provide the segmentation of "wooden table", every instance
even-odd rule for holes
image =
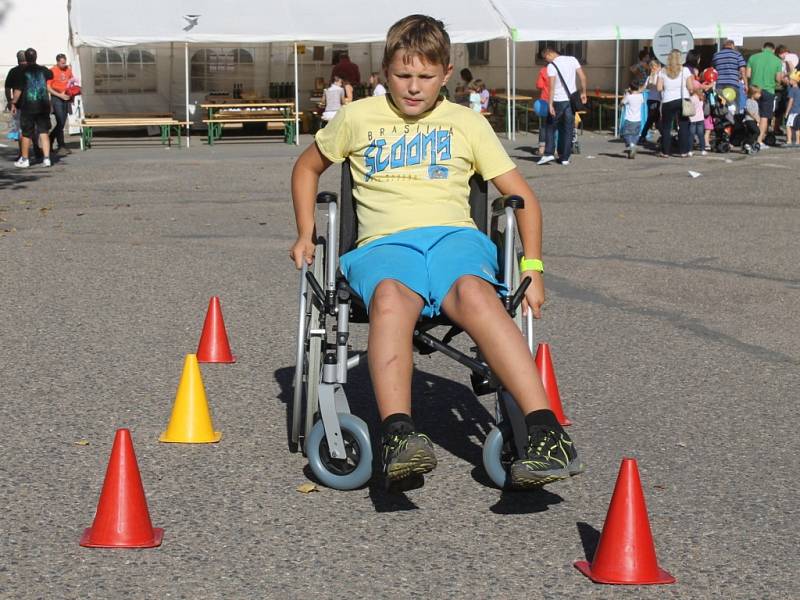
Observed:
[[[84,151],[92,147],[94,128],[101,128],[148,127],[156,126],[160,128],[162,145],[171,146],[173,130],[176,134],[177,141],[179,148],[181,144],[180,128],[186,124],[175,119],[172,114],[166,113],[106,113],[100,114],[92,113],[86,115],[81,121],[80,127],[81,137],[81,146]]]
[[[269,100],[253,100],[229,99],[225,98],[211,103],[201,104],[201,108],[207,110],[208,118],[202,121],[208,125],[208,144],[211,145],[221,137],[224,123],[235,123],[240,124],[256,122],[265,123],[269,128],[269,123],[280,123],[284,132],[284,141],[288,144],[294,144],[297,133],[296,119],[302,113],[294,114],[294,102],[276,102]]]
[[[532,112],[533,106],[534,98],[526,95],[516,94],[497,93],[491,97],[495,100],[495,111],[499,118],[506,119],[506,109],[508,101],[513,102],[520,107],[516,111],[518,122],[521,117],[524,121],[524,126],[523,130],[527,132],[529,129],[529,113]]]
[[[592,112],[596,109],[598,130],[602,130],[602,118],[603,110],[611,110],[612,116],[615,110],[614,101],[616,100],[620,100],[624,97],[613,92],[606,92],[596,91],[594,92],[587,92],[587,100],[591,101]]]

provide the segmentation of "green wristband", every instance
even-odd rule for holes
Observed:
[[[540,273],[544,273],[544,269],[543,262],[539,259],[528,259],[523,256],[520,261],[520,272],[535,271]]]

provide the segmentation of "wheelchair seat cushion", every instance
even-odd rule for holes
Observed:
[[[351,288],[363,299],[365,306],[369,309],[372,296],[379,283],[386,279],[396,280],[418,294],[425,301],[420,316],[433,318],[440,313],[443,300],[456,280],[465,275],[474,275],[489,282],[501,293],[506,293],[506,288],[497,278],[498,267],[497,248],[486,235],[474,228],[434,226],[407,230],[380,238],[343,255],[340,260],[340,267]]]

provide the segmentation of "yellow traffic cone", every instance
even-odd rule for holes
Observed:
[[[217,442],[221,439],[222,433],[214,431],[208,406],[197,358],[195,354],[187,354],[170,421],[166,430],[158,440],[162,442],[185,443],[212,443]]]

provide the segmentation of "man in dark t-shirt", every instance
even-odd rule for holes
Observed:
[[[35,133],[39,131],[39,143],[44,156],[42,165],[48,168],[51,164],[49,136],[51,107],[50,102],[50,86],[49,82],[54,77],[51,70],[36,63],[38,57],[35,49],[30,48],[25,51],[25,58],[26,64],[17,83],[21,87],[14,90],[12,101],[12,113],[19,111],[22,140],[21,156],[14,166],[26,169],[29,165],[29,153]]]

